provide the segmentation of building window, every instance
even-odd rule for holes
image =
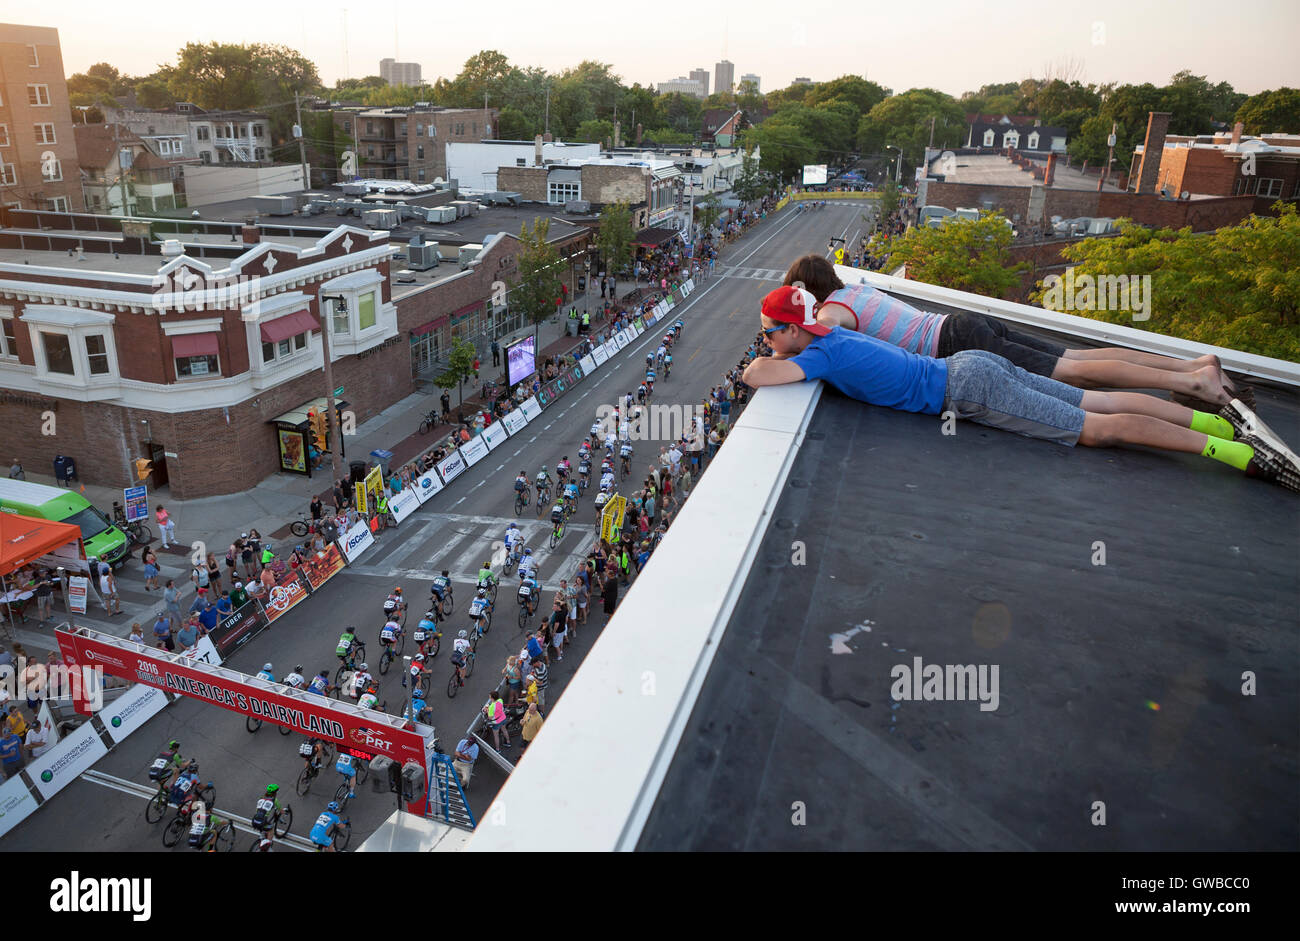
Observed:
[[[75,375],[75,368],[69,336],[65,334],[40,332],[45,355],[48,372],[70,375]]]
[[[405,137],[407,134],[407,122],[397,122],[396,137]]]
[[[28,44],[29,54],[29,67],[35,68],[39,67],[39,59],[36,44]]]
[[[993,147],[995,136],[993,129],[985,130],[983,141],[983,146]]]
[[[196,136],[198,141],[208,141],[210,138],[210,128],[205,125],[201,125],[196,128]]]
[[[68,212],[67,198],[60,196],[47,199],[47,208],[52,211],[61,212]]]
[[[1284,181],[1282,179],[1270,178],[1260,178],[1256,195],[1260,197],[1282,197]]]
[[[305,332],[277,342],[262,342],[263,363],[269,363],[284,359],[307,348],[307,333]]]
[[[417,182],[426,182],[426,170],[422,168],[417,170]]]
[[[416,137],[423,137],[425,130],[425,125],[417,123],[416,128]]]
[[[9,134],[7,124],[0,124],[0,147],[5,147],[10,146]]]
[[[27,86],[30,106],[49,106],[50,102],[48,90],[48,85],[42,84],[32,84]]]
[[[350,323],[348,314],[346,309],[340,310],[337,301],[329,301],[332,317],[334,335],[348,335],[350,332]]]
[[[369,292],[358,297],[358,313],[359,329],[363,331],[374,326],[376,322],[375,301],[375,292]]]
[[[424,145],[420,144],[422,145],[417,145],[417,160],[424,160],[425,156],[424,151]]]
[[[105,338],[102,334],[92,334],[85,337],[86,350],[89,366],[90,375],[106,375],[110,372],[107,348]]]
[[[0,356],[11,358],[16,358],[18,354],[16,342],[15,320],[11,309],[7,309],[4,313],[0,315]]]
[[[199,155],[201,164],[206,165],[210,165],[212,161],[211,158],[211,151],[200,151]]]
[[[61,162],[57,158],[51,161],[41,160],[41,173],[42,179],[48,182],[57,182],[62,180]]]
[[[259,138],[263,136],[263,125],[259,124],[253,124],[253,136]]]
[[[34,125],[34,129],[35,139],[37,144],[56,144],[55,126],[51,123],[39,123]]]
[[[14,164],[8,163],[0,163],[0,185],[9,186],[16,186],[17,182]]]
[[[366,121],[366,132],[367,136],[374,136],[374,125],[373,121]]]
[[[567,202],[581,199],[581,182],[562,183],[558,182],[549,182],[548,187],[548,202],[554,204],[562,204]]]
[[[97,210],[102,207],[102,200],[100,195],[96,194],[92,196],[92,208]]]
[[[527,163],[525,158],[516,158],[516,167],[526,167]]]
[[[343,129],[346,134],[351,134],[352,126],[350,121],[343,121]]]
[[[266,149],[262,147],[256,147],[254,151],[255,160],[262,161],[266,159]]]
[[[215,355],[202,355],[175,359],[177,379],[195,378],[219,375],[219,358]]]
[[[1037,132],[1029,134],[1027,144],[1028,150],[1038,150],[1039,136]]]

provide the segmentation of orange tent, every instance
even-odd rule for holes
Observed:
[[[0,512],[0,576],[7,575],[32,563],[52,550],[67,545],[74,545],[79,558],[85,559],[84,548],[81,544],[81,530],[74,525]]]

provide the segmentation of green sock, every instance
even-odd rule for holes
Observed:
[[[1232,441],[1235,436],[1232,424],[1219,415],[1194,410],[1190,426],[1191,430],[1225,440]]]
[[[1243,471],[1246,469],[1254,455],[1254,449],[1245,443],[1237,441],[1228,441],[1210,436],[1202,452],[1202,456],[1210,457]]]

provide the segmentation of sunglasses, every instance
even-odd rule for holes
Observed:
[[[790,324],[783,324],[775,327],[763,329],[761,332],[767,336],[785,329]]]

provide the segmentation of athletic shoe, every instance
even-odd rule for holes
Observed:
[[[1300,459],[1271,428],[1264,423],[1255,412],[1238,399],[1234,399],[1231,403],[1221,409],[1218,414],[1234,426],[1236,440],[1252,436],[1260,438],[1291,461],[1300,466]]]
[[[1245,471],[1246,476],[1255,477],[1278,484],[1286,489],[1300,493],[1300,464],[1285,456],[1258,437],[1248,436],[1241,440],[1254,449],[1255,454]]]

